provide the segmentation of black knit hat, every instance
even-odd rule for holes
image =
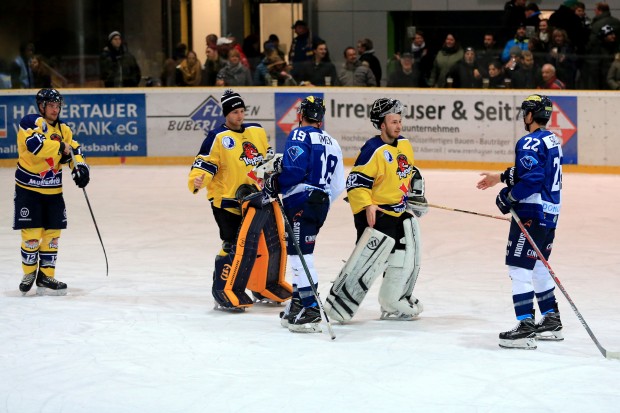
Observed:
[[[221,98],[221,103],[222,107],[223,115],[226,116],[232,111],[239,108],[243,107],[245,110],[245,105],[239,94],[235,92],[230,89],[226,89],[224,93]]]

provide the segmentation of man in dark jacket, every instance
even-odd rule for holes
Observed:
[[[370,69],[373,73],[376,81],[376,85],[380,87],[380,83],[382,76],[382,72],[381,65],[379,59],[375,56],[375,52],[373,47],[373,43],[369,38],[365,38],[357,41],[357,51],[359,55],[359,60],[362,62],[367,62]]]
[[[107,44],[104,48],[100,58],[100,77],[106,87],[137,87],[141,78],[141,71],[134,56],[128,51],[126,46],[122,40],[121,33],[116,30],[109,34]]]

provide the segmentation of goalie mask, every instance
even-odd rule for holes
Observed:
[[[403,105],[399,100],[386,98],[381,98],[376,100],[375,100],[370,111],[370,116],[371,122],[375,128],[379,130],[381,129],[381,125],[388,114],[401,114],[403,110]]]

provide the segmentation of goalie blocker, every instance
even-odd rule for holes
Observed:
[[[250,185],[242,185],[238,192],[238,198],[242,200],[242,212],[243,218],[237,238],[236,244],[227,255],[216,257],[212,292],[217,304],[226,309],[242,309],[252,305],[253,301],[245,292],[246,288],[267,299],[277,302],[287,301],[292,295],[292,286],[285,281],[286,261],[286,247],[284,239],[285,230],[281,211],[279,205],[275,202],[270,202],[264,198],[262,192],[256,192],[255,188]]]

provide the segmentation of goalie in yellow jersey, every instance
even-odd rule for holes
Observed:
[[[73,179],[80,188],[84,188],[89,182],[89,168],[83,158],[79,144],[74,140],[70,127],[58,118],[64,101],[62,96],[56,89],[41,89],[36,96],[36,103],[40,114],[27,114],[20,122],[17,136],[18,162],[15,177],[16,181],[14,203],[15,207],[13,229],[21,231],[22,238],[21,253],[24,274],[19,288],[24,296],[28,293],[36,281],[38,295],[66,295],[68,285],[55,279],[55,269],[61,230],[67,227],[66,211],[62,191],[62,164],[68,164],[72,171]],[[71,150],[75,158],[75,164],[72,159]]]
[[[253,301],[245,292],[246,287],[252,291],[257,300],[284,301],[291,297],[292,288],[285,280],[286,256],[284,238],[284,226],[282,214],[276,202],[265,201],[252,172],[253,168],[265,162],[273,153],[268,143],[266,131],[258,123],[245,123],[245,104],[240,95],[229,89],[224,92],[221,102],[225,123],[209,132],[196,156],[188,177],[188,189],[195,194],[205,187],[222,242],[222,248],[216,257],[212,292],[216,303],[216,309],[241,310],[252,305]]]

